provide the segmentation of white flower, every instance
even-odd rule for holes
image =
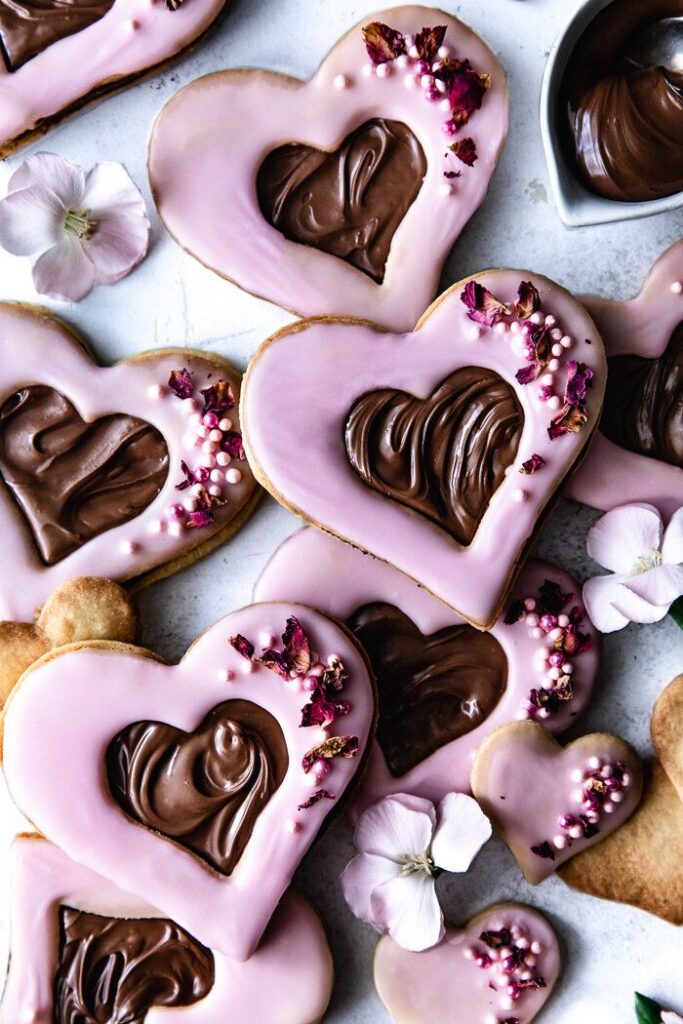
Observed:
[[[661,1016],[661,1020],[662,1024],[683,1024],[683,1017],[674,1012],[670,1011],[664,1011]]]
[[[347,903],[354,914],[380,931],[388,934],[406,950],[420,951],[435,945],[444,935],[443,915],[435,892],[435,877],[440,871],[465,872],[484,843],[491,837],[491,824],[474,799],[461,793],[450,793],[440,803],[437,811],[429,800],[403,794],[386,797],[364,812],[355,828],[354,841],[360,853],[348,864],[340,879]]]
[[[583,599],[588,614],[600,632],[607,633],[623,628],[628,622],[651,623],[663,619],[673,602],[683,595],[683,507],[674,513],[665,531],[658,510],[647,503],[618,507],[604,515],[588,533],[587,549],[590,556],[611,571],[613,575],[595,577],[584,584]]]
[[[39,256],[33,267],[33,279],[37,292],[60,300],[77,301],[87,295],[95,284],[110,284],[127,275],[145,256],[149,243],[150,226],[142,196],[122,165],[111,162],[98,163],[88,174],[56,154],[41,153],[26,160],[10,178],[7,197],[0,201],[0,245],[15,256]]]

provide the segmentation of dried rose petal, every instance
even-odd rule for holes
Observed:
[[[243,460],[246,458],[243,444],[242,434],[240,432],[231,430],[224,433],[221,448],[225,451],[233,458],[237,460]]]
[[[230,637],[229,640],[230,645],[242,656],[249,660],[252,659],[254,652],[254,645],[241,634],[237,634]]]
[[[565,388],[564,399],[565,403],[571,406],[582,406],[587,397],[587,390],[594,376],[593,370],[584,363],[572,360],[568,364],[567,368],[568,372],[568,376]]]
[[[528,385],[538,378],[543,371],[543,367],[540,362],[535,361],[530,363],[516,372],[515,377],[519,384],[524,385]]]
[[[348,714],[352,709],[351,703],[346,700],[340,700],[330,697],[324,688],[320,686],[313,691],[310,702],[305,705],[302,711],[301,727],[306,727],[317,725],[324,728],[333,723],[336,717]]]
[[[512,313],[519,319],[528,320],[530,316],[540,308],[540,299],[539,292],[532,283],[524,281],[520,283],[517,302],[512,306]]]
[[[534,452],[531,457],[522,463],[522,467],[520,469],[520,473],[527,475],[531,475],[544,467],[546,463],[544,458],[540,455]]]
[[[191,398],[193,394],[193,386],[191,378],[191,373],[185,368],[178,370],[172,370],[169,376],[168,384],[178,398],[183,399]]]
[[[321,678],[323,688],[327,691],[340,691],[343,687],[346,677],[346,673],[342,662],[336,657],[325,669]]]
[[[288,680],[290,675],[287,661],[284,654],[271,649],[264,649],[261,655],[253,660],[274,672],[283,679]]]
[[[418,54],[419,59],[426,61],[430,64],[436,59],[439,49],[443,43],[445,35],[447,30],[446,26],[436,26],[431,28],[423,27],[421,31],[415,36],[414,44]]]
[[[336,796],[325,789],[319,789],[314,792],[306,801],[298,806],[298,810],[304,810],[308,809],[324,799],[329,800],[334,800]]]
[[[202,528],[211,525],[214,521],[214,514],[210,508],[202,508],[188,513],[186,521],[186,526],[190,528]]]
[[[191,486],[195,483],[194,475],[185,461],[181,461],[181,469],[185,478],[182,482],[176,485],[176,489],[184,490]]]
[[[520,620],[524,613],[524,605],[521,599],[517,599],[512,601],[507,610],[504,619],[504,624],[511,625]]]
[[[462,61],[456,69],[450,68],[448,98],[454,122],[459,126],[464,125],[472,114],[482,106],[483,99],[490,85],[490,75],[481,75],[472,69],[469,61]]]
[[[491,326],[503,315],[509,312],[508,306],[496,299],[490,291],[476,281],[468,281],[459,297],[468,310],[468,317],[475,322],[487,326]]]
[[[299,674],[304,674],[309,671],[312,661],[310,642],[298,619],[292,615],[287,621],[285,630],[282,636],[282,640],[285,648],[285,657],[289,669]]]
[[[542,989],[546,987],[546,983],[542,977],[538,975],[534,975],[530,978],[526,979],[518,979],[517,984],[520,989]]]
[[[478,157],[475,144],[472,138],[468,137],[452,143],[449,147],[450,151],[459,159],[469,167],[473,166]]]
[[[587,413],[582,409],[576,406],[565,405],[556,416],[552,419],[550,428],[548,426],[548,435],[551,440],[554,440],[569,433],[578,433],[583,429],[588,419]]]
[[[462,176],[462,171],[459,171],[448,170],[443,172],[445,178],[450,179],[448,180],[456,179]]]
[[[373,22],[363,27],[362,34],[368,55],[372,63],[376,65],[389,62],[405,52],[405,39],[401,33],[380,22]]]
[[[339,756],[347,759],[356,757],[359,750],[359,740],[357,736],[333,736],[323,741],[309,750],[302,759],[302,766],[305,773],[310,772],[318,760],[327,760]]]
[[[485,943],[490,948],[498,949],[512,945],[512,936],[508,928],[503,928],[496,931],[492,930],[488,930],[481,933],[479,937],[481,941]]]
[[[554,861],[556,856],[555,852],[548,841],[543,841],[542,843],[531,847],[531,852],[544,859],[549,859]]]
[[[563,593],[558,582],[552,580],[546,579],[539,589],[538,608],[539,614],[551,614],[558,615],[565,607],[574,596],[572,592]]]
[[[220,380],[215,383],[200,391],[204,400],[204,413],[213,412],[219,415],[228,411],[235,406],[235,398],[230,384],[224,380]]]

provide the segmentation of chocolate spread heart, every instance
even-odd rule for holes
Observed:
[[[346,452],[351,465],[368,486],[431,520],[449,533],[463,546],[470,544],[492,496],[503,481],[506,470],[514,461],[520,441],[524,419],[522,407],[512,387],[493,371],[475,367],[466,367],[456,371],[440,384],[430,397],[422,399],[400,390],[382,389],[366,393],[355,402],[348,416],[345,431]]]
[[[427,169],[425,154],[413,132],[404,123],[377,118],[366,122],[347,136],[334,152],[325,152],[303,144],[289,144],[273,150],[262,163],[257,176],[257,192],[260,209],[267,221],[289,240],[312,246],[343,259],[378,282],[382,282],[393,236],[419,191]]]
[[[106,755],[106,768],[109,787],[113,797],[130,818],[189,849],[223,875],[229,875],[239,860],[261,811],[282,782],[288,767],[287,745],[281,727],[271,714],[252,702],[236,699],[223,702],[212,709],[194,731],[189,733],[164,723],[151,721],[136,722],[121,730],[109,744]]]
[[[8,71],[15,71],[29,60],[60,39],[81,31],[102,18],[113,5],[114,0],[0,0],[0,58],[4,58]]]
[[[634,355],[615,356],[608,359],[608,375],[604,407],[600,430],[613,442],[623,448],[683,468],[683,322],[674,332],[664,353],[657,360]]]
[[[213,954],[173,921],[158,918],[118,919],[61,906],[59,910],[60,924],[59,963],[54,982],[55,1024],[75,1024],[90,1021],[132,1024],[144,1024],[151,1007],[186,1007],[198,1002],[209,994],[216,979]]]
[[[84,421],[66,396],[46,385],[32,385],[23,388],[6,400],[0,409],[0,476],[21,509],[30,527],[42,559],[48,566],[57,563],[92,538],[139,515],[159,495],[168,474],[168,451],[166,443],[159,431],[143,420],[123,414],[108,415],[92,422]]]
[[[490,634],[481,632],[466,624],[447,627],[425,636],[404,612],[389,603],[377,602],[359,607],[346,622],[368,654],[377,683],[380,709],[377,737],[392,775],[403,775],[441,747],[476,728],[491,714],[504,692],[507,684],[507,658],[498,641]]]

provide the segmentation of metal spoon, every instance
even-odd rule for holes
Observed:
[[[643,32],[626,58],[626,62],[641,69],[645,69],[659,66],[672,73],[683,73],[683,16],[673,16],[654,22]]]

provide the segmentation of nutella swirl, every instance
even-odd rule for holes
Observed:
[[[60,926],[59,961],[54,983],[54,1024],[143,1024],[151,1007],[187,1007],[205,998],[212,989],[215,977],[213,954],[171,920],[154,918],[128,919],[111,918],[61,906],[59,910]]]
[[[628,67],[624,61],[640,34],[655,22],[667,17],[683,15],[683,0],[614,0],[591,23],[579,40],[568,61],[560,96],[560,117],[565,148],[581,179],[594,192],[609,199],[633,202],[657,199],[675,194],[683,189],[683,77],[656,67],[642,70]]]
[[[320,249],[346,261],[378,282],[382,282],[393,235],[420,190],[427,168],[424,152],[413,132],[402,122],[374,119],[363,124],[345,138],[338,149],[330,153],[302,144],[289,144],[272,151],[260,167],[257,178],[258,201],[264,218],[288,239]]]
[[[109,744],[106,755],[106,769],[110,792],[119,805],[131,819],[187,848],[223,875],[229,875],[239,860],[261,811],[283,780],[288,764],[287,746],[282,729],[270,713],[252,702],[236,699],[223,702],[212,709],[194,732],[188,733],[167,724],[151,721],[136,722],[123,729]]]
[[[443,746],[476,728],[491,714],[505,691],[507,683],[507,657],[495,637],[464,624],[444,628],[425,636],[404,612],[389,603],[376,602],[359,607],[346,622],[368,654],[378,687],[379,711],[377,738],[393,776],[403,775]]]
[[[382,389],[366,393],[357,400],[349,413],[345,428],[345,445],[350,464],[368,486],[417,512],[451,534],[460,545],[470,544],[492,496],[504,480],[506,469],[514,462],[522,433],[524,417],[522,408],[513,388],[493,371],[475,367],[466,367],[456,371],[440,384],[431,397],[421,399],[400,390]]]
[[[79,32],[103,17],[113,5],[114,0],[0,0],[0,59],[4,58],[9,73],[15,71],[32,58],[60,39]]]
[[[167,445],[159,431],[143,420],[127,415],[109,415],[91,422],[84,421],[69,400],[59,392],[45,385],[32,385],[23,388],[6,400],[0,409],[0,476],[23,512],[43,561],[50,566],[57,563],[92,538],[139,515],[159,494],[167,478],[169,461]]]
[[[608,360],[608,374],[605,401],[600,430],[613,442],[623,448],[683,468],[683,322],[674,332],[665,351],[659,358],[649,359],[634,355],[615,356]]]

